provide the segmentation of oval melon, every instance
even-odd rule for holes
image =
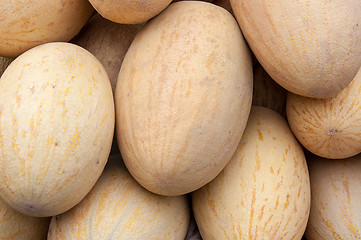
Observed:
[[[67,212],[52,218],[49,230],[48,240],[63,239],[86,239],[90,240],[109,239],[113,240],[130,239],[163,239],[184,240],[187,232],[190,216],[190,208],[188,199],[185,195],[181,196],[169,197],[162,196],[149,192],[138,184],[129,173],[125,167],[121,162],[120,154],[111,156],[108,163],[103,173],[94,187],[86,197],[76,206]]]
[[[87,0],[40,0],[34,1],[14,0],[6,1],[2,0],[0,3],[1,18],[0,16],[0,56],[12,57],[16,57],[25,51],[31,48],[44,43],[58,41],[67,42],[77,34],[89,18],[94,10]]]
[[[68,210],[79,202],[91,189],[102,172],[109,155],[114,132],[115,119],[114,112],[114,103],[110,83],[104,67],[94,56],[84,49],[73,44],[56,42],[41,45],[27,51],[15,59],[8,67],[0,79],[0,197],[12,207],[25,214],[35,216],[52,216]]]
[[[208,184],[192,193],[192,203],[194,215],[203,240],[215,239],[219,240],[224,239],[301,239],[305,230],[309,214],[310,204],[310,186],[308,170],[305,157],[302,148],[293,135],[284,118],[272,110],[264,107],[254,106],[251,111],[245,131],[237,149],[231,160],[220,174]]]
[[[295,94],[289,93],[286,102],[286,111],[289,124],[293,132],[302,145],[311,152],[322,157],[334,159],[340,159],[353,156],[361,152],[361,137],[360,133],[361,129],[361,69],[348,87],[332,98],[326,99],[320,99],[304,97]]]
[[[361,65],[361,0],[341,1],[281,0],[277,1],[243,0],[231,0],[231,6],[246,39],[255,56],[267,72],[276,82],[289,91],[302,96],[318,98],[327,98],[335,96],[351,82]]]
[[[134,24],[143,23],[154,17],[166,8],[173,0],[131,0],[133,1],[125,0],[88,0],[101,16],[111,21],[122,24]]]
[[[233,154],[243,133],[251,106],[253,79],[251,57],[236,21],[228,11],[213,4],[200,1],[181,1],[172,4],[163,12],[143,27],[133,41],[124,59],[120,72],[115,94],[116,114],[116,133],[119,147],[125,163],[130,172],[140,184],[150,191],[164,195],[181,195],[195,190],[210,181],[222,170]]]
[[[305,234],[307,240],[351,239],[361,239],[361,155],[357,155],[349,158],[335,160],[323,158],[309,153],[307,157],[309,168],[311,184],[311,206],[310,215]]]

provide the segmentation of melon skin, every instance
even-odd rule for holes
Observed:
[[[27,50],[41,44],[51,42],[59,41],[66,42],[70,40],[79,32],[91,15],[94,10],[87,0],[54,0],[50,1],[46,0],[28,1],[18,0],[0,1],[1,16],[0,19],[0,56],[9,57],[16,57]]]
[[[286,104],[286,111],[288,122],[292,131],[299,141],[306,149],[314,154],[325,158],[336,159],[341,159],[355,156],[361,152],[361,138],[360,134],[361,128],[361,103],[360,99],[361,95],[361,69],[359,71],[352,82],[343,90],[334,97],[327,99],[320,99],[304,97],[292,93],[288,93]]]
[[[139,183],[148,190],[158,194],[170,196],[186,194],[197,189],[213,179],[223,168],[232,156],[242,135],[251,107],[253,80],[252,66],[250,54],[236,21],[228,11],[213,4],[200,1],[181,1],[172,4],[164,11],[145,25],[138,33],[131,45],[125,57],[120,71],[115,94],[116,118],[116,134],[119,147],[125,163],[130,172]]]
[[[249,118],[245,131],[237,149],[232,158],[220,174],[208,184],[192,193],[192,205],[195,218],[203,240],[211,240],[233,239],[237,240],[258,239],[301,239],[305,230],[310,210],[310,185],[308,169],[302,147],[296,140],[283,117],[269,108],[253,106]]]
[[[353,79],[361,65],[361,19],[361,4],[360,0],[340,1],[329,1],[283,0],[275,2],[257,0],[253,1],[243,0],[231,0],[231,6],[246,39],[252,51],[267,72],[276,82],[289,91],[302,96],[317,98],[329,98],[334,96],[347,86]]]
[[[0,239],[9,240],[46,240],[50,221],[50,218],[43,218],[28,216],[21,213],[12,208],[2,200],[0,198]]]
[[[184,240],[187,233],[190,217],[190,208],[188,199],[186,195],[171,197],[167,197],[155,194],[148,191],[139,185],[129,173],[122,162],[120,154],[112,155],[103,173],[94,187],[86,197],[76,206],[67,212],[57,216],[52,217],[48,235],[48,240],[63,239],[86,239],[90,240],[109,239],[113,240],[122,239],[165,239]]]
[[[88,193],[99,177],[107,161],[109,155],[114,132],[115,121],[114,104],[110,83],[105,69],[95,57],[83,48],[69,43],[56,42],[44,44],[31,49],[14,60],[5,71],[0,79],[0,197],[13,208],[27,215],[42,217],[56,215],[68,210],[79,202]]]
[[[105,18],[111,21],[122,24],[135,24],[144,23],[157,15],[165,9],[173,0],[131,0],[133,1],[125,0],[89,0],[89,1],[99,14]]]
[[[310,215],[305,234],[306,240],[352,239],[361,239],[361,184],[361,154],[348,158],[335,160],[320,157],[313,154],[308,154],[307,159],[310,174],[311,186],[311,206]]]

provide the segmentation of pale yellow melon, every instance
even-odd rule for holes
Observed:
[[[211,3],[199,1],[181,1],[172,4],[163,12],[143,27],[133,41],[125,57],[120,71],[115,94],[116,116],[116,133],[119,146],[126,165],[130,172],[140,184],[150,191],[165,195],[181,195],[195,190],[213,179],[225,166],[233,154],[242,136],[251,107],[253,76],[250,54],[237,23],[228,11]]]
[[[143,23],[156,16],[168,6],[173,0],[109,0],[88,0],[97,11],[100,15],[109,20],[117,23],[126,24],[134,24]]]
[[[120,24],[112,22],[104,18],[101,15],[97,14],[90,19],[80,32],[71,42],[84,48],[90,52],[102,63],[108,74],[112,87],[114,93],[116,85],[121,64],[128,49],[136,34],[144,24]]]
[[[360,133],[361,129],[361,72],[360,70],[349,86],[334,97],[327,99],[319,99],[303,97],[295,94],[289,93],[287,98],[286,109],[288,121],[293,132],[303,146],[310,151],[315,154],[322,157],[334,159],[345,158],[353,156],[361,152],[361,137]]]
[[[7,205],[4,201],[0,199],[0,239],[3,240],[46,240],[50,221],[50,218],[45,218],[33,217],[25,215],[19,212]]]
[[[271,109],[254,106],[251,111],[243,137],[233,157],[221,173],[212,181],[192,194],[193,212],[203,240],[212,239],[216,240],[229,239],[239,240],[260,239],[270,240],[277,239],[301,239],[305,230],[309,214],[310,204],[310,184],[308,170],[302,148],[293,135],[284,118]]]
[[[346,159],[333,160],[320,157],[311,154],[307,156],[309,168],[311,184],[311,206],[310,215],[305,234],[307,240],[354,239],[361,239],[361,155],[354,156]]]
[[[276,1],[246,0],[231,0],[231,6],[246,39],[252,51],[270,76],[278,83],[289,91],[299,95],[318,98],[327,98],[335,96],[351,82],[361,65],[361,0],[339,1],[280,0]]]
[[[25,214],[36,216],[52,216],[68,210],[82,200],[93,186],[103,170],[108,158],[113,137],[115,117],[112,91],[108,77],[104,68],[94,56],[84,49],[73,44],[60,42],[43,44],[25,52],[13,61],[8,67],[0,79],[0,197],[12,207]]]
[[[187,196],[165,197],[149,192],[138,184],[126,169],[122,162],[120,154],[116,155],[112,155],[103,173],[94,187],[86,197],[76,206],[67,212],[52,218],[49,230],[48,240],[69,239],[81,239],[96,240],[103,239],[116,240],[131,239],[135,240],[156,239],[161,239],[184,240],[187,232],[190,216],[190,208]]]
[[[22,0],[2,0],[0,3],[0,56],[15,57],[27,50],[43,43],[58,41],[68,41],[77,34],[89,18],[94,10],[87,0],[30,0],[26,1]]]

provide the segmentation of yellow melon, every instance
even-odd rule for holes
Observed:
[[[336,160],[328,159],[309,154],[307,157],[309,168],[311,184],[311,206],[310,215],[305,234],[306,240],[353,239],[361,239],[361,161],[361,155],[357,155],[349,158]]]
[[[351,82],[361,65],[361,17],[361,0],[339,1],[280,0],[276,1],[246,0],[231,0],[231,6],[246,39],[253,52],[266,71],[276,82],[289,91],[299,95],[318,98],[327,98],[335,96]]]
[[[216,239],[235,239],[239,240],[258,239],[301,239],[305,230],[308,219],[310,207],[310,184],[308,170],[304,153],[301,146],[293,135],[285,119],[274,111],[265,107],[253,106],[244,134],[234,155],[222,172],[212,181],[192,194],[193,212],[203,240]]]
[[[0,197],[13,208],[25,214],[35,216],[52,216],[64,212],[77,204],[91,189],[102,172],[108,157],[113,137],[115,121],[113,96],[109,80],[104,68],[94,56],[84,49],[73,44],[56,42],[44,44],[30,49],[15,59],[8,67],[0,79]]]
[[[141,29],[133,41],[125,57],[120,71],[115,94],[116,116],[116,133],[120,151],[130,172],[141,185],[153,192],[165,195],[181,195],[195,190],[213,179],[224,167],[235,151],[244,130],[251,106],[253,81],[252,65],[249,51],[236,21],[228,11],[211,3],[199,1],[181,1],[172,4],[164,11]]]
[[[166,8],[173,0],[131,0],[133,1],[125,0],[88,0],[97,11],[100,15],[109,20],[117,23],[126,24],[134,24],[143,23],[154,17]]]
[[[0,56],[15,57],[27,50],[33,47],[44,43],[58,41],[68,41],[77,34],[89,18],[94,10],[87,0],[50,0],[52,1],[44,0],[31,1],[17,0],[0,1],[0,52]]]
[[[327,158],[336,159],[351,157],[361,152],[361,134],[360,136],[361,127],[361,69],[348,87],[332,98],[326,99],[320,99],[303,97],[295,94],[289,93],[286,102],[286,111],[289,124],[293,132],[303,146],[316,155]]]
[[[90,240],[109,239],[113,240],[132,239],[137,239],[141,240],[150,239],[163,239],[184,240],[187,232],[190,216],[190,208],[188,199],[185,195],[181,196],[169,197],[162,196],[149,192],[138,184],[129,173],[121,162],[120,154],[116,155],[111,155],[109,162],[99,180],[87,196],[76,206],[67,212],[52,218],[49,230],[48,240],[69,239],[86,239]]]

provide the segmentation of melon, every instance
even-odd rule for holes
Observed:
[[[113,137],[115,122],[114,103],[111,86],[106,71],[99,61],[91,53],[80,47],[69,43],[55,42],[40,45],[29,50],[17,57],[8,67],[0,79],[0,197],[13,208],[27,215],[42,217],[57,215],[68,210],[81,201],[94,185],[103,170],[109,155]]]
[[[293,135],[285,119],[273,110],[264,107],[254,106],[251,111],[245,131],[236,151],[231,160],[217,177],[206,185],[192,193],[192,203],[194,215],[203,240],[216,239],[235,239],[239,240],[258,239],[301,239],[304,233],[308,219],[310,208],[310,183],[308,169],[304,153],[301,146]]]
[[[134,177],[143,187],[155,193],[170,196],[186,194],[199,188],[213,179],[223,169],[234,153],[243,133],[251,106],[253,81],[252,64],[249,50],[234,17],[225,9],[210,3],[199,1],[179,1],[170,5],[166,10],[146,24],[138,33],[127,52],[120,70],[115,93],[116,119],[116,133],[118,144],[126,166]]]
[[[355,76],[361,65],[361,0],[339,1],[280,0],[276,1],[246,0],[231,0],[231,6],[246,39],[253,53],[272,79],[289,91],[302,96],[317,98],[329,98],[334,96],[347,86]]]
[[[94,10],[87,0],[40,0],[34,1],[14,0],[8,1],[2,0],[0,4],[0,56],[12,57],[16,57],[27,50],[43,43],[58,41],[67,42],[77,34],[89,18]]]
[[[360,70],[351,83],[342,91],[334,97],[327,99],[319,99],[300,96],[296,94],[288,93],[286,104],[286,111],[289,124],[294,134],[303,146],[312,153],[325,158],[338,159],[347,158],[356,155],[361,152],[361,136],[360,134],[361,128],[361,71]]]
[[[187,232],[190,216],[190,208],[188,199],[186,195],[181,196],[167,197],[158,195],[150,192],[139,185],[129,173],[122,162],[120,154],[111,155],[107,166],[92,190],[78,205],[65,213],[52,217],[49,229],[48,240],[65,239],[86,239],[90,240],[109,239],[113,240],[130,239],[137,239],[141,240],[150,239],[163,239],[184,240]]]
[[[349,158],[335,160],[320,157],[312,154],[308,154],[307,158],[309,169],[311,185],[311,206],[309,219],[305,233],[305,237],[309,240],[349,239],[361,239],[361,173],[361,155],[357,155]]]
[[[131,0],[133,1],[125,0],[89,0],[89,1],[99,14],[105,18],[111,21],[122,24],[136,24],[143,23],[149,20],[154,17],[165,9],[173,0]]]

